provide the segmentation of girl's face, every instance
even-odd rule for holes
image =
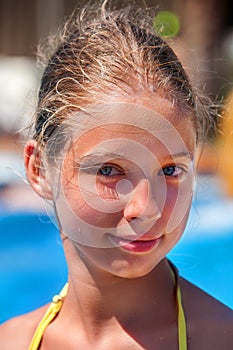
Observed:
[[[62,232],[71,240],[88,265],[121,277],[131,278],[143,276],[152,270],[174,246],[183,233],[187,220],[192,199],[193,177],[193,161],[195,145],[195,131],[189,117],[183,115],[167,100],[154,96],[150,103],[141,100],[140,104],[121,102],[95,106],[87,110],[88,117],[81,114],[75,116],[79,124],[79,131],[74,132],[73,141],[63,158],[59,180],[53,182],[54,203]]]

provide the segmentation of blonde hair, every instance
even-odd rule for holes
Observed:
[[[172,100],[182,111],[191,112],[198,137],[208,129],[211,114],[203,101],[193,90],[185,72],[179,60],[170,46],[154,32],[152,16],[145,11],[129,7],[118,10],[106,9],[106,6],[92,6],[78,12],[65,24],[63,34],[59,43],[47,63],[41,82],[37,112],[33,127],[33,136],[40,145],[53,144],[56,136],[56,140],[60,145],[66,142],[66,133],[62,133],[60,143],[57,139],[58,135],[56,131],[58,127],[64,127],[69,116],[75,112],[82,110],[85,106],[101,102],[101,99],[116,91],[124,95],[134,94],[140,90],[150,91],[155,94],[163,93],[166,98]]]

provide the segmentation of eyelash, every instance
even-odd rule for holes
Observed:
[[[92,168],[90,172],[98,175],[103,178],[107,179],[108,178],[109,180],[119,176],[125,175],[125,172],[119,167],[115,165],[111,164],[107,164],[101,165],[103,164],[99,165],[96,165]],[[185,168],[184,167],[173,164],[174,165],[168,165],[159,170],[158,175],[160,176],[164,176],[171,179],[173,178],[174,179],[178,178],[182,176],[184,172],[187,172]],[[166,170],[169,170],[173,173],[166,173]]]
[[[159,171],[159,175],[163,175],[169,177],[177,178],[181,176],[185,171],[186,170],[182,167],[175,165],[171,165],[164,167]],[[115,176],[122,175],[125,173],[117,167],[112,165],[104,165],[98,170],[97,174],[101,176],[107,177],[111,177]],[[101,173],[101,170],[105,170],[103,169],[107,170],[105,169],[109,170],[109,173],[107,174]],[[166,170],[169,170],[173,172],[171,173],[166,173]],[[113,171],[115,170],[116,173],[115,174],[111,174],[112,170]]]
[[[104,177],[112,177],[117,176],[124,175],[124,174],[123,170],[118,167],[115,166],[110,164],[106,164],[102,166],[98,169],[97,174]],[[104,169],[106,170],[107,168],[111,170],[112,173],[113,169],[115,173],[113,174],[105,174],[100,172],[104,170]]]
[[[183,167],[175,165],[169,165],[164,167],[159,171],[159,175],[164,175],[165,177],[172,178],[178,178],[183,175],[184,171],[185,173],[186,171]],[[170,169],[171,171],[171,167],[173,171],[174,170],[172,174],[166,174],[166,169]],[[178,174],[173,174],[177,172],[178,170]]]

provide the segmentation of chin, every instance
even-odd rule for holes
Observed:
[[[127,279],[132,279],[141,278],[151,273],[156,267],[162,259],[161,257],[161,259],[155,262],[155,260],[152,264],[148,264],[148,262],[144,263],[144,262],[132,264],[130,264],[126,261],[114,261],[112,267],[114,271],[113,273],[115,276]]]

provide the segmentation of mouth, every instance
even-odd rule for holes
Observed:
[[[109,239],[113,242],[115,246],[117,246],[129,252],[140,253],[145,253],[150,251],[156,248],[159,244],[161,240],[161,237],[153,239],[152,239],[145,240],[147,239],[132,240],[126,239],[109,234]]]

